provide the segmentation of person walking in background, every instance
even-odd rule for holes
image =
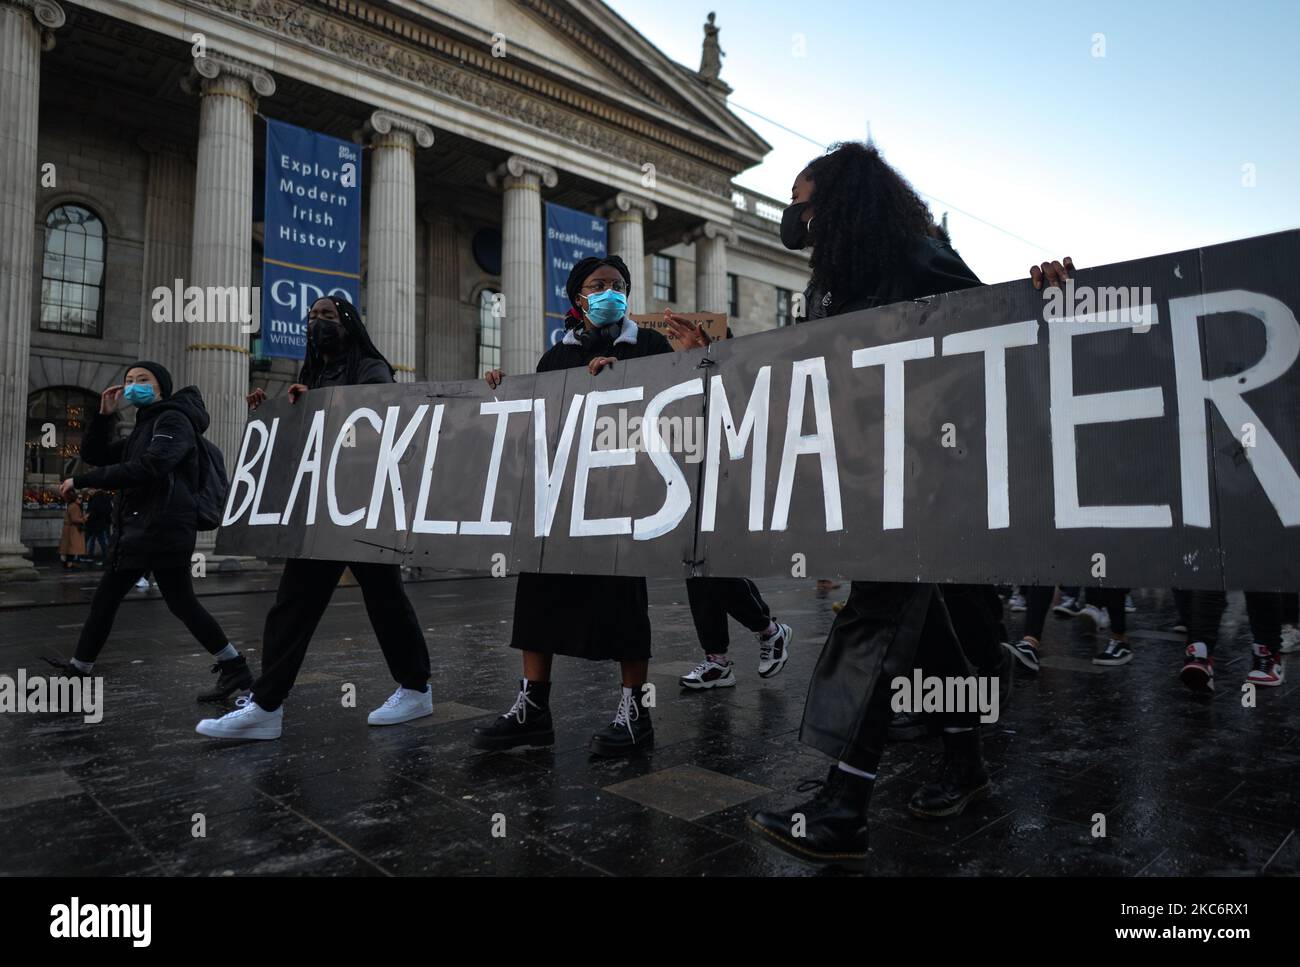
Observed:
[[[80,503],[72,494],[63,496],[67,502],[64,515],[61,535],[58,550],[65,571],[75,570],[77,562],[87,553],[83,532],[85,525],[85,515]]]
[[[96,589],[72,659],[49,663],[88,676],[111,631],[121,599],[150,570],[170,610],[215,659],[213,670],[219,673],[216,688],[199,696],[199,701],[220,701],[253,683],[247,663],[194,593],[190,569],[198,528],[197,494],[201,478],[200,438],[210,421],[199,390],[191,385],[173,393],[171,374],[159,363],[140,360],[127,368],[123,384],[111,386],[101,394],[100,410],[92,420],[82,444],[82,458],[94,468],[63,481],[59,492],[70,502],[77,487],[112,488],[120,491],[107,565]],[[114,440],[115,415],[124,400],[138,409],[135,428],[125,440]]]
[[[90,495],[87,502],[86,525],[86,537],[87,553],[93,560],[96,556],[95,549],[99,548],[98,559],[94,562],[101,566],[105,565],[107,561],[113,506],[113,500],[109,493],[103,490],[94,489],[85,492]]]

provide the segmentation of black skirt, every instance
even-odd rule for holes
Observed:
[[[646,580],[638,577],[521,573],[518,579],[511,646],[517,649],[596,660],[649,660],[651,638]]]

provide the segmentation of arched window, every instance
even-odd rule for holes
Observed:
[[[35,507],[61,503],[57,492],[59,483],[73,473],[73,467],[79,457],[82,439],[92,417],[99,407],[98,394],[78,387],[54,387],[33,392],[28,398],[25,444],[24,507]]]
[[[478,347],[478,371],[476,375],[481,375],[491,370],[500,368],[501,360],[501,329],[502,307],[499,290],[484,287],[479,294]]]
[[[105,238],[103,222],[93,211],[81,205],[70,203],[54,207],[46,217],[42,273],[40,330],[92,337],[102,337],[103,280],[105,260]]]

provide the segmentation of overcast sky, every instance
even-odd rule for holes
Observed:
[[[1069,254],[1081,265],[1099,265],[1300,226],[1300,0],[1136,0],[1058,4],[941,0],[609,0],[615,10],[671,58],[697,69],[707,12],[716,10],[732,109],[774,146],[763,164],[740,175],[738,183],[786,201],[795,174],[828,143],[872,136],[887,158],[926,196],[937,219],[947,210],[955,246],[986,283],[1021,276],[1031,262]],[[755,116],[753,110],[799,133],[793,134]]]

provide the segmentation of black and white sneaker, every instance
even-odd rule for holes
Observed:
[[[1132,597],[1131,593],[1125,594],[1124,608],[1126,613],[1136,613],[1137,609]]]
[[[680,687],[696,690],[709,689],[719,687],[734,687],[736,683],[731,662],[721,663],[706,656],[705,660],[690,672],[679,679]]]
[[[1032,674],[1037,674],[1041,668],[1037,648],[1033,641],[1023,638],[1014,644],[1003,642],[1003,646],[1017,662]]]
[[[1112,638],[1104,649],[1092,659],[1092,664],[1107,666],[1116,666],[1126,664],[1132,660],[1133,654],[1125,642]]]
[[[789,649],[793,639],[792,629],[788,625],[778,623],[777,632],[768,638],[758,636],[760,648],[759,675],[763,678],[773,677],[782,670],[789,657]]]
[[[1076,597],[1072,596],[1063,595],[1059,603],[1053,608],[1053,612],[1059,616],[1064,617],[1074,617],[1078,615],[1082,612],[1083,608]]]
[[[1009,611],[1016,613],[1021,613],[1027,611],[1027,601],[1025,596],[1018,589],[1010,597],[1008,601]]]
[[[211,670],[219,675],[213,689],[197,695],[197,701],[204,703],[225,703],[238,692],[250,692],[253,685],[254,679],[245,657],[241,654],[232,659],[215,662]]]

